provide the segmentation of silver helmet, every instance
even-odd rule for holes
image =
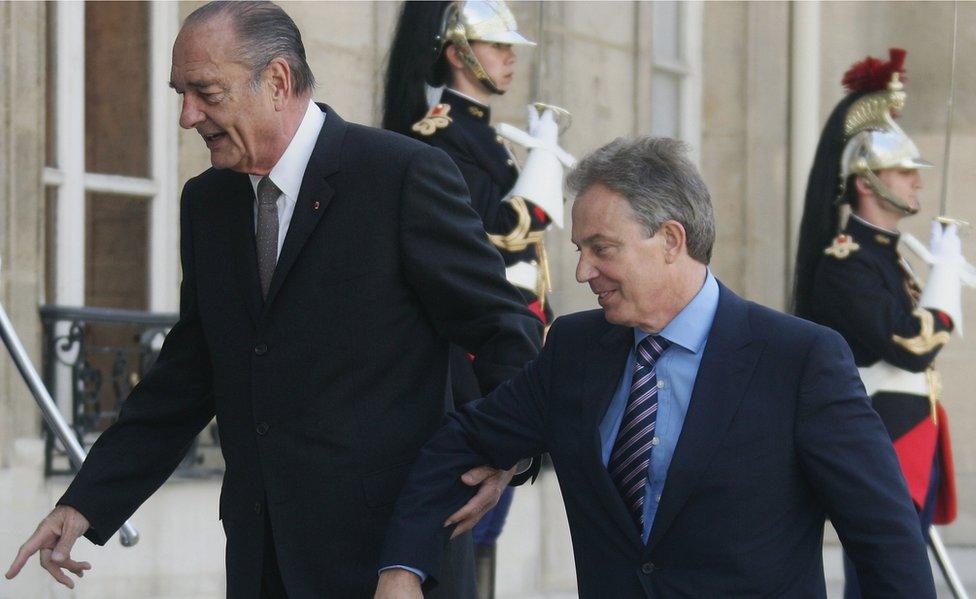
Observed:
[[[850,175],[857,175],[863,178],[877,195],[906,214],[915,214],[918,209],[896,195],[881,182],[874,172],[887,168],[910,169],[930,168],[932,164],[922,158],[915,144],[893,119],[892,111],[898,112],[904,107],[905,93],[896,71],[886,89],[865,95],[851,105],[845,118],[845,135],[848,140],[841,157],[841,189],[843,190]]]
[[[439,49],[443,51],[444,46],[450,43],[455,45],[465,65],[488,90],[494,93],[503,93],[488,74],[475,55],[470,45],[473,41],[529,46],[537,45],[523,36],[518,30],[516,19],[503,0],[465,0],[452,3],[446,8],[438,40]]]

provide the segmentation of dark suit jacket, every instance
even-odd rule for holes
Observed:
[[[724,287],[648,544],[644,544],[601,460],[598,428],[626,362],[634,338],[630,328],[607,324],[600,309],[557,319],[538,359],[488,397],[465,406],[425,447],[398,502],[382,561],[418,567],[436,577],[436,559],[446,534],[434,534],[449,513],[471,493],[456,482],[458,473],[485,460],[503,468],[523,456],[549,450],[567,508],[581,597],[825,597],[821,546],[825,516],[829,516],[857,566],[866,596],[934,597],[933,582],[917,520],[885,429],[867,401],[847,345],[835,331],[743,301]]]
[[[192,438],[216,414],[226,467],[219,508],[227,536],[228,596],[257,597],[266,509],[269,513],[283,579],[291,597],[370,597],[375,586],[379,553],[392,506],[421,447],[442,422],[446,402],[448,341],[461,345],[479,357],[473,365],[480,379],[492,387],[513,375],[536,354],[540,324],[504,278],[502,262],[485,237],[478,215],[468,206],[465,186],[451,160],[441,151],[396,134],[344,122],[334,111],[323,106],[328,115],[307,169],[266,302],[260,296],[254,243],[253,194],[247,175],[213,168],[185,184],[181,212],[183,277],[180,320],[169,334],[156,364],[126,401],[117,423],[103,434],[61,502],[75,507],[91,521],[88,538],[103,544],[172,471]]]

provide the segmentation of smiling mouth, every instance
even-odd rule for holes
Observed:
[[[609,298],[617,290],[609,290],[607,291],[597,292],[598,300],[601,304]]]
[[[217,145],[226,137],[227,137],[227,133],[220,131],[216,133],[201,133],[200,135],[203,139],[204,143],[206,143],[208,148],[212,150]]]

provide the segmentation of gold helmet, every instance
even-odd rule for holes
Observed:
[[[464,0],[450,3],[445,11],[438,41],[440,51],[449,43],[455,45],[465,65],[488,90],[494,93],[503,94],[478,60],[469,43],[477,41],[515,45],[533,46],[537,45],[519,33],[514,16],[503,0]]]
[[[840,175],[842,192],[850,175],[857,175],[863,178],[874,192],[883,199],[907,214],[915,214],[918,209],[896,195],[881,182],[874,171],[888,168],[909,169],[929,168],[933,165],[922,158],[916,145],[895,122],[892,115],[903,110],[906,95],[898,72],[894,71],[885,89],[869,93],[858,99],[848,108],[844,123],[844,136],[848,140],[842,153]]]

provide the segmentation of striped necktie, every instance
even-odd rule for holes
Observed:
[[[648,471],[653,444],[658,403],[657,392],[656,362],[671,343],[661,336],[647,336],[637,345],[632,385],[626,407],[607,467],[610,474],[627,507],[642,533],[644,525],[645,488],[648,480]]]

